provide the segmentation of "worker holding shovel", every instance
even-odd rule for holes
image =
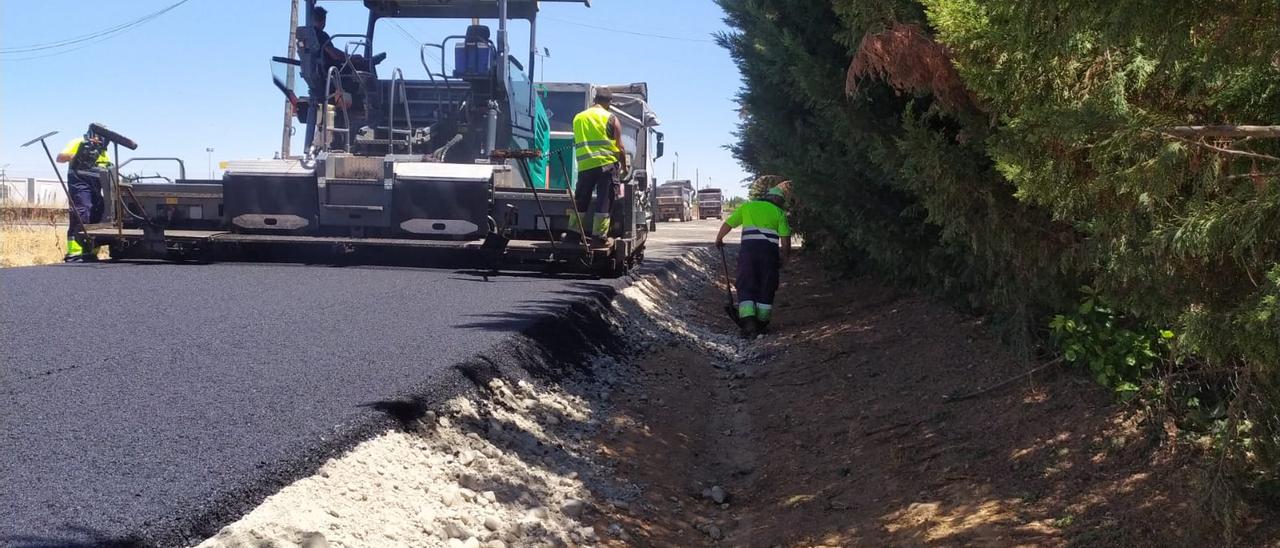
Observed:
[[[791,230],[786,219],[784,183],[770,189],[763,198],[746,202],[735,210],[723,223],[716,238],[716,246],[723,248],[723,238],[736,227],[742,226],[741,245],[738,258],[738,271],[736,283],[738,291],[737,318],[742,335],[749,338],[765,331],[772,318],[774,296],[779,284],[779,273],[789,256]]]
[[[69,164],[67,171],[68,204],[70,212],[65,262],[89,262],[97,260],[97,251],[86,238],[81,236],[84,232],[84,224],[100,223],[105,209],[101,181],[102,177],[111,164],[106,151],[107,143],[105,138],[94,131],[93,124],[83,137],[72,140],[57,157],[57,162]]]

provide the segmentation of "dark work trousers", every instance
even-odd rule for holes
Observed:
[[[770,321],[774,297],[779,284],[780,254],[778,245],[765,240],[746,240],[741,243],[738,259],[737,285],[740,314],[745,308],[741,305],[750,304],[745,310],[754,310],[754,315],[762,322]]]
[[[68,240],[75,239],[79,240],[81,219],[86,223],[93,224],[101,221],[105,208],[101,185],[101,171],[68,169],[67,177],[68,189],[70,194]],[[82,246],[89,243],[81,241]]]
[[[585,226],[582,233],[589,236],[593,234],[593,228],[601,225],[598,219],[608,218],[611,212],[613,199],[615,192],[617,169],[615,163],[579,172],[574,194],[575,208],[583,217],[581,221]],[[596,195],[595,207],[591,208],[591,198],[594,191]]]

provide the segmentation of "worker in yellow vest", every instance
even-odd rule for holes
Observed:
[[[565,239],[576,240],[584,235],[591,237],[594,245],[607,245],[610,225],[610,214],[613,200],[622,192],[618,174],[627,167],[620,121],[609,110],[612,100],[612,93],[607,89],[598,89],[591,107],[577,114],[573,121],[575,153],[578,166],[578,179],[574,194],[576,214],[570,214],[570,230]],[[590,209],[593,190],[596,194],[595,207]],[[579,224],[591,223],[583,227]]]
[[[743,337],[751,338],[766,331],[772,318],[775,295],[779,285],[781,268],[786,264],[791,250],[791,229],[787,219],[785,193],[787,182],[769,189],[761,199],[748,201],[737,208],[722,224],[715,240],[716,247],[723,247],[725,237],[736,227],[742,227],[741,243],[738,256],[738,272],[736,284],[738,291],[738,322]]]
[[[60,163],[68,163],[67,180],[68,193],[70,197],[66,255],[63,262],[89,262],[97,260],[97,249],[82,237],[82,224],[92,224],[100,222],[105,210],[101,179],[110,165],[106,149],[107,143],[104,137],[95,134],[91,125],[84,137],[72,140],[56,159]]]

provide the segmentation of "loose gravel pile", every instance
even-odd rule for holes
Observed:
[[[707,331],[682,320],[692,303],[686,298],[710,283],[715,271],[709,268],[710,253],[694,252],[676,261],[668,271],[640,280],[620,293],[604,320],[622,341],[623,355],[599,355],[571,367],[573,373],[552,383],[529,379],[493,378],[473,395],[457,397],[407,424],[405,428],[383,434],[322,465],[315,475],[295,482],[264,501],[258,508],[203,543],[200,547],[323,546],[577,546],[629,539],[627,530],[603,517],[640,499],[638,487],[615,475],[592,441],[615,393],[630,393],[634,359],[657,347],[698,341],[709,354],[740,357],[743,344],[730,335]]]

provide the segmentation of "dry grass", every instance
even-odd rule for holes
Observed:
[[[0,267],[28,266],[60,262],[65,254],[65,226],[46,225],[19,225],[0,225]]]
[[[49,264],[61,262],[65,254],[67,209],[63,208],[55,208],[9,204],[0,204],[0,267],[11,267]],[[101,260],[109,257],[105,246],[101,246],[98,256]]]

